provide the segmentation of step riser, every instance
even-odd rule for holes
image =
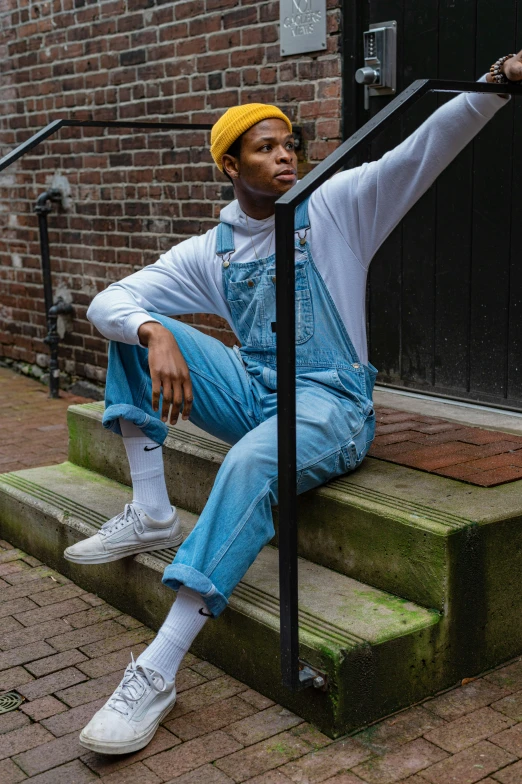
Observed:
[[[384,504],[368,509],[361,505],[348,504],[341,494],[330,490],[335,484],[307,493],[300,498],[298,552],[304,558],[381,589],[401,596],[423,606],[443,610],[447,601],[447,585],[457,565],[450,561],[446,532],[442,526],[434,526],[434,530],[416,528],[405,519],[398,519],[393,508]],[[131,483],[123,440],[101,427],[101,409],[89,406],[72,406],[68,413],[70,437],[69,458],[71,462],[125,484]],[[164,450],[165,475],[172,502],[196,513],[201,512],[210,493],[225,450],[221,447],[202,450],[194,443],[173,440],[170,436]],[[277,510],[273,519],[277,530]]]
[[[70,462],[124,484],[131,486],[130,472],[122,438],[103,428],[101,424],[101,413],[85,411],[83,406],[72,406],[68,411],[69,445],[69,458]],[[163,448],[166,483],[172,503],[197,514],[201,512],[207,500],[223,458],[216,454],[213,460],[208,458],[209,453],[199,455],[176,448]]]
[[[293,695],[282,687],[280,678],[278,621],[260,605],[257,609],[240,598],[232,597],[230,605],[218,621],[208,623],[194,645],[193,651],[305,718],[333,737],[354,730],[454,683],[459,675],[444,655],[447,645],[443,623],[438,623],[371,646],[366,643],[345,650],[332,643],[317,645],[305,630],[301,635],[301,656],[327,673],[332,688],[325,693],[310,689]],[[2,484],[0,488],[0,535],[25,551],[39,558],[84,588],[97,594],[116,607],[131,614],[156,630],[160,626],[173,600],[173,593],[159,583],[164,564],[154,555],[143,555],[103,565],[84,567],[62,559],[63,549],[93,532],[92,527],[21,491]]]

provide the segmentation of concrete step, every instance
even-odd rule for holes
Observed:
[[[358,470],[300,497],[299,514],[299,554],[308,560],[445,614],[451,622],[454,649],[460,650],[466,639],[470,640],[478,658],[483,645],[476,642],[483,625],[480,617],[472,629],[470,619],[492,601],[499,612],[498,619],[504,618],[512,598],[498,582],[499,567],[515,580],[520,572],[522,556],[515,547],[506,564],[505,535],[512,542],[522,543],[522,532],[519,522],[522,515],[522,481],[493,488],[482,488],[408,468],[368,458]],[[229,446],[184,422],[170,428],[164,451],[167,482],[173,502],[196,513],[202,511],[216,474]],[[122,440],[101,427],[103,403],[70,406],[68,415],[71,438],[69,456],[72,462],[126,484],[131,484]],[[517,635],[505,643],[516,654]],[[494,631],[491,646],[496,647],[498,642]],[[522,633],[518,645],[522,647]]]
[[[328,691],[310,689],[294,694],[282,688],[279,667],[278,550],[269,546],[262,551],[231,598],[229,606],[219,619],[208,623],[194,644],[194,652],[303,716],[331,736],[344,734],[434,693],[455,682],[456,672],[448,656],[448,635],[440,614],[300,558],[300,641],[302,658],[327,674]],[[63,560],[63,548],[93,533],[131,499],[128,487],[70,463],[54,466],[30,469],[0,476],[0,535],[112,604],[157,629],[173,601],[173,592],[160,584],[161,572],[174,555],[174,550],[145,554],[102,565],[82,566]],[[196,514],[180,509],[183,528],[188,532],[197,520]]]

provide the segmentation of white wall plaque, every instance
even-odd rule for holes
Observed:
[[[326,49],[326,0],[280,0],[280,47],[281,55],[285,56],[322,50]]]

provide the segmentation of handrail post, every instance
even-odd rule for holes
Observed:
[[[297,530],[296,455],[295,300],[294,241],[294,207],[276,203],[275,209],[276,261],[276,303],[278,418],[278,451],[279,553],[280,611],[280,641],[282,678],[284,685],[293,690],[299,687],[299,673],[297,665],[299,653]]]

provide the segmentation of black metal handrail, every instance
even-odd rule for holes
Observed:
[[[294,691],[313,682],[310,671],[299,658],[298,592],[296,457],[296,397],[294,237],[294,209],[356,154],[365,145],[388,125],[428,92],[477,92],[522,95],[522,86],[489,84],[481,82],[446,81],[429,79],[415,81],[332,153],[288,192],[277,201],[275,207],[276,257],[276,275],[278,283],[276,294],[278,407],[278,462],[279,532],[280,629],[281,663],[283,683]]]
[[[166,130],[211,130],[212,124],[168,123],[157,123],[133,121],[111,121],[75,120],[59,119],[52,122],[0,159],[0,171],[6,168],[42,142],[64,127],[87,127],[133,129],[138,129],[151,131]]]

